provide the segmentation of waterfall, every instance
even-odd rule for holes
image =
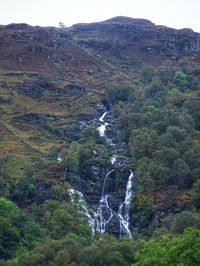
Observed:
[[[96,129],[99,131],[99,135],[102,137],[105,137],[106,127],[108,124],[109,123],[104,122],[104,119],[106,115],[108,112],[107,111],[103,113],[103,114],[99,119],[100,122],[102,123],[101,126],[100,126]]]
[[[72,203],[77,209],[79,213],[85,215],[92,230],[93,234],[97,233],[102,234],[110,230],[106,227],[110,224],[115,226],[119,226],[120,237],[124,235],[131,237],[131,232],[129,228],[129,212],[131,200],[131,196],[133,187],[134,177],[132,170],[131,169],[129,174],[125,192],[124,201],[116,204],[114,206],[114,211],[109,203],[109,198],[113,200],[111,197],[112,195],[108,193],[108,181],[111,174],[118,168],[123,167],[126,157],[116,153],[117,149],[115,144],[113,143],[112,139],[109,139],[106,134],[106,128],[109,124],[104,120],[109,111],[105,111],[99,119],[101,125],[97,128],[101,137],[105,138],[108,146],[112,147],[111,152],[110,162],[112,166],[111,170],[109,169],[105,175],[102,186],[101,192],[101,196],[98,204],[95,211],[92,207],[92,209],[88,209],[86,202],[82,193],[72,188],[68,189],[68,193],[70,197]],[[63,159],[59,156],[56,160],[60,163]],[[123,158],[123,162],[119,161]],[[118,210],[117,208],[118,204],[119,204]]]
[[[134,175],[132,171],[133,170],[130,170],[130,174],[128,180],[126,188],[126,192],[124,202],[120,205],[118,213],[119,220],[120,224],[120,235],[127,234],[131,237],[131,233],[129,229],[129,212],[131,200],[132,189],[133,183]]]
[[[120,204],[119,209],[117,213],[109,206],[108,199],[110,195],[106,193],[106,186],[108,179],[110,175],[114,170],[114,167],[113,169],[107,172],[103,181],[101,197],[99,203],[99,205],[96,212],[94,210],[93,212],[94,220],[93,218],[94,224],[94,230],[99,233],[101,234],[105,233],[106,229],[106,227],[111,221],[114,218],[118,221],[120,229],[120,236],[125,235],[129,235],[127,236],[132,237],[131,234],[129,227],[129,213],[133,183],[134,175],[131,169],[130,171],[130,175],[129,175],[127,184],[124,202]],[[100,123],[101,121],[101,126],[98,127],[99,133],[100,136],[106,138],[108,144],[108,140],[111,146],[112,146],[116,145],[112,143],[112,140],[109,140],[106,135],[105,132],[106,132],[106,128],[109,124],[104,121],[105,118],[108,113],[107,111],[103,113],[103,114],[99,119]],[[115,165],[118,157],[118,155],[114,154],[111,155],[110,161],[113,166]]]
[[[93,234],[95,233],[94,219],[92,217],[89,213],[88,207],[84,198],[83,194],[79,191],[76,190],[72,188],[68,189],[68,191],[72,204],[77,208],[78,212],[86,216],[90,227],[91,227]]]
[[[104,179],[103,185],[102,188],[101,198],[99,203],[99,207],[97,209],[96,216],[95,214],[96,220],[96,229],[100,234],[104,233],[106,228],[106,224],[108,224],[114,215],[114,212],[110,207],[108,203],[108,199],[109,195],[105,194],[105,188],[107,180],[109,176],[114,170],[114,169],[107,173]]]
[[[99,119],[100,122],[104,123],[104,119],[106,115],[108,112],[107,111],[103,113],[103,114]]]
[[[111,160],[110,158],[111,164],[115,164],[115,163],[117,159],[117,155],[113,154],[115,155],[112,155]]]
[[[57,160],[58,163],[60,163],[64,160],[60,157],[58,157]]]

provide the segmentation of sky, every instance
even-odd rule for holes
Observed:
[[[200,0],[0,0],[0,24],[4,25],[12,23],[26,23],[30,25],[49,26],[58,26],[58,22],[63,22],[67,27],[77,23],[83,23],[101,21],[117,16],[127,16],[135,18],[141,18],[148,19],[158,25],[163,25],[179,29],[182,28],[190,28],[200,33]]]

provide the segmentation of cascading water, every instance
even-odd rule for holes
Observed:
[[[97,217],[96,224],[96,231],[100,233],[100,234],[104,233],[106,228],[106,224],[108,224],[112,218],[115,213],[114,212],[110,207],[108,203],[108,199],[109,195],[106,195],[105,192],[105,188],[106,182],[109,176],[114,170],[114,169],[110,171],[109,171],[106,175],[103,183],[101,199],[100,198],[99,206],[97,209],[97,214],[96,219]]]
[[[99,130],[99,134],[101,137],[105,137],[106,127],[108,124],[109,123],[105,123],[104,120],[105,117],[108,112],[107,111],[103,113],[103,114],[99,119],[100,122],[102,123],[101,126],[100,125],[97,129]]]
[[[125,235],[129,235],[127,236],[131,237],[131,233],[129,227],[129,213],[133,183],[134,175],[132,171],[130,169],[130,173],[127,184],[124,202],[120,204],[118,212],[116,212],[110,207],[108,202],[109,194],[106,194],[106,184],[108,179],[110,175],[114,170],[113,168],[112,170],[108,171],[104,179],[102,190],[101,198],[99,202],[99,207],[98,207],[96,212],[93,211],[94,219],[95,229],[98,233],[103,234],[106,230],[106,225],[108,225],[114,217],[117,221],[118,221],[120,229],[120,236]],[[104,121],[104,119],[108,113],[109,112],[104,112],[102,116],[99,119],[100,123],[101,121],[101,126],[98,127],[99,133],[100,136],[106,138],[107,142],[112,146],[115,146],[112,142],[112,140],[108,139],[105,133],[106,132],[106,128],[109,124]],[[112,165],[114,166],[117,160],[118,155],[114,154],[113,153],[110,159]]]
[[[76,207],[79,212],[79,213],[84,214],[87,218],[89,224],[92,230],[93,234],[95,233],[95,229],[94,220],[90,214],[85,200],[83,194],[79,191],[76,190],[72,188],[68,189],[68,191],[72,204]]]
[[[124,202],[120,205],[118,213],[119,219],[120,217],[119,223],[120,221],[120,236],[122,236],[124,234],[128,234],[130,238],[131,237],[131,233],[129,229],[129,212],[131,200],[132,189],[133,183],[134,175],[132,171],[131,169],[127,184],[125,198]]]
[[[117,159],[117,155],[114,154],[111,158],[111,160],[110,158],[111,164],[115,164],[115,163]]]
[[[72,188],[68,190],[69,195],[71,199],[72,204],[74,204],[80,213],[84,214],[87,218],[89,224],[92,229],[93,234],[96,232],[100,234],[105,233],[108,225],[113,222],[113,220],[117,221],[119,228],[120,236],[127,235],[132,238],[131,233],[129,227],[129,212],[131,200],[132,188],[133,190],[134,175],[131,169],[130,173],[126,187],[125,197],[123,202],[119,206],[118,211],[113,210],[109,204],[109,197],[112,197],[108,193],[107,184],[110,176],[116,169],[116,165],[121,166],[118,162],[120,157],[124,159],[125,157],[118,155],[120,154],[115,154],[116,150],[115,145],[112,141],[112,139],[108,139],[106,135],[106,127],[110,124],[104,121],[104,119],[108,113],[106,110],[99,119],[101,125],[97,128],[100,136],[105,138],[106,142],[112,147],[112,155],[110,159],[111,164],[113,165],[113,169],[109,170],[106,174],[103,182],[100,200],[95,212],[93,209],[88,209],[86,202],[82,193]],[[62,160],[61,158],[58,158],[58,162]]]
[[[107,111],[103,113],[103,114],[99,119],[100,122],[104,123],[104,119],[106,115],[108,112]]]

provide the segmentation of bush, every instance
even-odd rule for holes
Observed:
[[[131,89],[128,87],[110,87],[106,92],[106,98],[109,104],[110,102],[112,105],[118,102],[119,101],[128,101],[128,99],[131,93]]]
[[[170,232],[171,232],[174,234],[181,234],[183,233],[185,228],[190,227],[194,227],[198,229],[200,229],[200,215],[197,213],[188,211],[184,211],[175,215],[170,228]]]

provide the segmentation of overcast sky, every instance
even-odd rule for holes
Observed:
[[[143,18],[148,19],[157,24],[177,28],[191,28],[195,31],[200,32],[200,0],[0,0],[0,24],[19,23],[27,23],[31,25],[50,26],[58,26],[58,22],[63,22],[66,26],[70,26],[73,24],[81,22],[88,22],[101,21],[116,16],[127,16],[135,18]]]

